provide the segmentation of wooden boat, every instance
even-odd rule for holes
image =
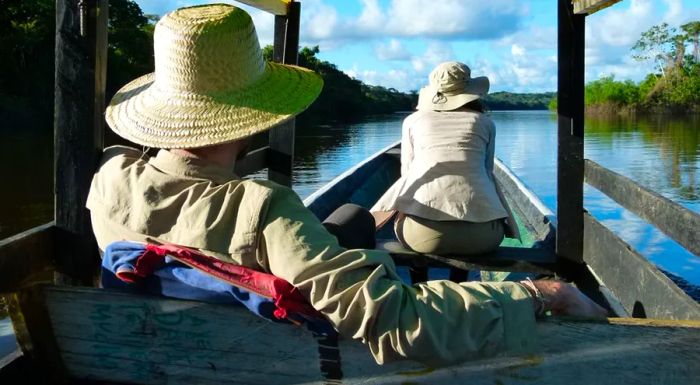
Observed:
[[[429,368],[411,361],[376,365],[366,347],[358,342],[314,334],[300,327],[269,323],[238,307],[132,295],[88,287],[25,284],[52,273],[54,283],[90,285],[96,249],[83,204],[101,145],[104,68],[107,0],[99,0],[78,6],[74,0],[58,0],[57,49],[80,53],[57,57],[57,71],[71,67],[57,79],[56,140],[56,220],[0,242],[0,292],[6,293],[21,350],[0,360],[0,384],[64,382],[99,383],[242,383],[249,384],[304,383],[441,384],[446,383],[503,384],[586,384],[655,383],[696,384],[700,374],[700,306],[644,258],[583,210],[582,189],[584,180],[645,219],[697,254],[700,242],[694,229],[700,228],[700,217],[612,172],[582,158],[583,15],[616,1],[604,0],[559,0],[560,72],[560,139],[557,219],[517,177],[499,162],[496,174],[524,232],[525,242],[504,244],[496,253],[466,259],[416,254],[398,247],[387,233],[379,246],[389,251],[415,281],[437,273],[460,279],[471,269],[552,274],[571,281],[618,317],[596,322],[552,318],[537,324],[541,347],[526,355],[507,355],[480,359],[445,368]],[[321,218],[345,201],[370,205],[398,176],[399,149],[395,144],[348,171],[304,201]],[[269,167],[271,179],[290,184],[293,123],[272,129],[268,145],[254,152],[237,166],[239,175]],[[293,64],[298,42],[299,2],[273,0],[245,1],[275,14],[275,59]],[[83,32],[89,44],[81,42]]]
[[[641,384],[650,378],[673,384],[694,383],[700,374],[700,344],[700,321],[666,321],[619,318],[596,322],[552,319],[538,324],[538,332],[542,339],[540,349],[525,356],[504,356],[473,361],[447,368],[436,369],[410,362],[393,363],[381,366],[374,363],[367,347],[358,342],[316,335],[302,327],[269,323],[241,308],[162,298],[137,296],[97,289],[50,286],[37,286],[13,295],[11,309],[18,339],[24,350],[54,370],[54,376],[85,380],[124,383],[195,383],[200,384],[243,383],[247,384],[302,383],[386,384],[397,383],[438,384],[465,381],[480,384],[533,381],[539,384],[580,383],[620,383],[613,373],[623,373]],[[496,254],[467,260],[416,254],[402,249],[387,238],[379,246],[392,251],[398,262],[414,270],[433,268],[457,270],[488,268],[553,274],[556,268],[553,237],[555,229],[553,215],[503,163],[497,162],[497,177],[516,213],[521,229],[528,240],[518,246],[502,247]],[[305,200],[305,204],[322,218],[347,201],[363,205],[372,204],[399,175],[399,147],[397,143],[378,153],[340,176]],[[604,301],[618,311],[625,311],[611,294]],[[427,271],[412,276],[426,275]]]

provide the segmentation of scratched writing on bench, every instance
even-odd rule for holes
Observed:
[[[119,370],[122,374],[127,373],[134,379],[142,379],[164,374],[165,366],[190,366],[210,367],[219,353],[211,347],[211,328],[207,328],[207,320],[182,310],[166,310],[145,302],[124,304],[106,303],[96,303],[91,306],[88,318],[91,323],[94,343],[92,347],[94,354],[93,365],[97,368],[110,371]]]

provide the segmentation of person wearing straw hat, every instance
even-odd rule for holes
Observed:
[[[489,87],[488,77],[471,77],[470,68],[463,63],[452,61],[438,64],[429,74],[429,84],[420,91],[417,111],[405,119],[402,130],[401,177],[380,199],[371,210],[380,226],[388,221],[393,213],[398,213],[394,226],[398,240],[405,246],[417,252],[436,254],[469,255],[491,252],[499,246],[505,234],[519,239],[517,227],[506,201],[501,193],[493,173],[496,126],[485,113],[480,98],[487,94]]]
[[[286,120],[305,109],[318,96],[323,82],[315,73],[302,68],[264,62],[250,15],[231,5],[218,4],[179,9],[164,16],[155,26],[155,73],[136,79],[122,88],[111,101],[105,115],[111,130],[140,146],[160,148],[157,155],[149,158],[142,150],[121,146],[107,148],[93,180],[87,203],[98,245],[103,252],[107,245],[120,240],[174,244],[193,248],[223,261],[270,273],[288,281],[344,336],[365,342],[378,363],[399,359],[411,359],[433,365],[441,365],[504,349],[527,350],[535,344],[534,326],[535,312],[544,307],[568,313],[594,314],[594,305],[577,296],[571,288],[529,287],[516,283],[477,283],[431,282],[408,286],[402,283],[390,257],[385,251],[341,247],[338,239],[305,207],[293,190],[269,181],[242,180],[231,172],[236,160],[245,149],[247,137]],[[370,232],[375,232],[372,217],[367,213]]]

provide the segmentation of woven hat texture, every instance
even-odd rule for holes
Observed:
[[[452,61],[442,63],[435,67],[431,72],[429,76],[429,84],[420,90],[417,110],[434,110],[438,111],[453,110],[458,108],[487,94],[489,89],[489,79],[486,77],[481,77],[471,78],[471,71],[468,66],[459,62]]]
[[[243,10],[227,4],[213,4],[179,9],[164,16],[156,25],[154,37],[155,72],[133,80],[116,93],[106,110],[106,121],[114,132],[130,141],[146,146],[161,148],[194,148],[234,141],[268,129],[291,118],[308,107],[320,93],[323,83],[317,74],[301,67],[265,62],[251,17]]]

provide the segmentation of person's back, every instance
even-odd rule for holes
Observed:
[[[402,151],[407,153],[402,158],[402,176],[407,179],[407,185],[411,185],[411,193],[402,194],[398,199],[397,205],[403,213],[438,221],[460,221],[485,222],[500,218],[506,218],[508,214],[498,196],[491,171],[493,166],[489,161],[492,157],[495,127],[490,118],[485,114],[475,111],[461,109],[449,111],[420,110],[407,117],[404,123],[406,144],[402,144]]]
[[[379,222],[385,222],[389,212],[398,212],[394,227],[397,238],[404,246],[422,253],[459,255],[464,256],[492,252],[500,245],[505,235],[518,238],[519,233],[505,197],[501,194],[494,176],[494,164],[496,129],[490,118],[484,114],[484,108],[479,99],[488,92],[489,82],[487,77],[472,78],[469,67],[460,62],[446,62],[438,65],[429,75],[429,85],[421,89],[416,112],[405,119],[402,130],[401,155],[401,176],[373,206],[371,210]]]

